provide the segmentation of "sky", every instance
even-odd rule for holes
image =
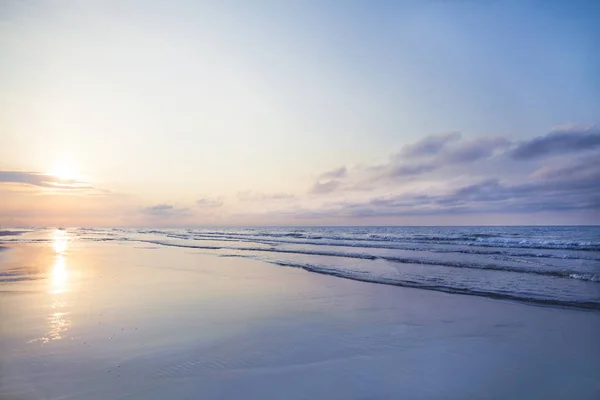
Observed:
[[[490,2],[452,1],[142,1],[0,0],[0,226],[150,226],[163,227],[217,225],[423,225],[600,224],[600,41],[600,2],[591,1],[512,1]]]

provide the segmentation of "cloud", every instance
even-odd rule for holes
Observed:
[[[247,191],[242,191],[238,192],[237,197],[240,201],[251,201],[249,202],[258,201],[289,200],[295,198],[295,196],[291,194],[285,193],[264,193],[256,192],[249,190]]]
[[[458,133],[431,136],[403,147],[399,152],[380,156],[384,161],[379,163],[335,168],[316,175],[317,179],[308,183],[304,194],[295,195],[281,192],[266,193],[249,190],[236,193],[239,203],[219,210],[224,204],[223,197],[204,197],[197,200],[195,205],[188,207],[166,203],[140,207],[139,199],[123,202],[129,208],[126,212],[136,224],[169,224],[176,226],[183,222],[196,223],[238,221],[249,216],[257,221],[269,220],[277,224],[277,217],[290,221],[311,219],[321,223],[356,220],[360,223],[379,223],[389,218],[390,223],[398,223],[412,218],[435,221],[458,216],[453,221],[478,221],[480,215],[514,214],[514,218],[542,218],[541,213],[566,216],[577,215],[583,221],[597,224],[600,213],[600,130],[593,128],[562,127],[540,137],[514,142],[505,137],[491,136],[464,138]],[[40,196],[59,194],[63,197],[79,197],[62,195],[58,190],[90,188],[85,182],[65,181],[47,174],[25,171],[1,170],[0,175],[0,189],[13,195],[8,214],[14,216],[17,209],[26,212],[16,195],[30,196],[32,190],[15,190],[14,185],[39,188]],[[97,193],[97,188],[83,193]]]
[[[431,135],[412,144],[404,146],[400,152],[400,156],[409,158],[434,155],[440,152],[447,144],[461,140],[462,135],[458,132],[450,132],[452,133],[447,133],[435,135]]]
[[[7,170],[0,170],[0,183],[4,183],[21,184],[44,188],[61,189],[70,190],[77,189],[90,189],[91,187],[87,183],[79,181],[62,179],[51,175],[35,172]]]
[[[552,211],[592,210],[597,209],[600,203],[600,182],[593,183],[589,181],[576,183],[565,181],[549,183],[543,181],[521,184],[506,184],[492,177],[475,183],[457,187],[447,192],[441,190],[436,193],[427,194],[419,193],[408,193],[384,197],[375,197],[361,201],[345,201],[305,212],[303,218],[317,218],[320,214],[342,218],[395,217],[452,214],[501,213],[534,213]]]
[[[568,157],[554,158],[547,164],[543,165],[532,173],[532,177],[538,179],[553,180],[573,178],[579,180],[585,178],[595,179],[600,181],[600,164],[598,161],[600,154],[593,154],[582,157],[572,158]]]
[[[522,163],[514,174],[506,174],[506,168],[516,163],[508,157],[496,157],[490,168],[482,168],[474,174],[472,162],[491,159],[499,151],[509,151],[510,142],[502,138],[480,138],[451,149],[442,150],[441,155],[425,161],[395,165],[391,161],[388,165],[373,167],[368,171],[378,174],[388,173],[414,177],[439,168],[437,173],[424,179],[412,179],[405,185],[399,185],[393,180],[372,180],[368,192],[350,191],[346,188],[343,201],[325,203],[297,211],[299,218],[316,219],[325,217],[347,219],[478,214],[524,214],[533,215],[545,212],[556,213],[580,211],[587,215],[600,210],[600,154],[597,150],[585,157],[570,154],[537,160],[537,165]],[[452,170],[438,167],[442,165],[455,165],[458,169]],[[332,192],[337,186],[321,188],[321,192]],[[390,193],[382,196],[382,192]]]
[[[323,173],[319,176],[319,180],[323,180],[340,179],[346,177],[347,173],[347,170],[345,166],[342,166],[342,167],[329,171]]]
[[[510,155],[513,159],[520,160],[528,160],[551,155],[580,152],[598,148],[600,147],[600,130],[597,126],[589,127],[581,127],[574,126],[570,127],[556,129],[549,133],[543,136],[539,136],[530,140],[522,141],[511,151]]]
[[[508,139],[500,137],[486,137],[462,140],[460,133],[455,133],[428,137],[412,145],[406,146],[397,154],[391,157],[387,164],[366,168],[368,182],[381,181],[389,178],[394,179],[413,177],[432,172],[444,167],[472,163],[491,158],[500,151],[509,147],[511,143]],[[358,185],[364,187],[371,187],[368,185]]]
[[[318,174],[305,195],[293,196],[286,193],[262,193],[249,190],[237,193],[239,201],[266,202],[248,214],[242,209],[237,217],[275,220],[353,221],[395,221],[423,218],[433,220],[462,216],[465,221],[478,220],[480,215],[512,215],[516,218],[540,218],[544,215],[559,215],[597,216],[600,204],[600,146],[595,144],[598,132],[592,130],[576,131],[571,127],[552,130],[548,135],[515,143],[506,137],[496,136],[464,138],[458,133],[431,136],[409,145],[390,155],[384,163],[349,167],[343,166]],[[163,204],[145,210],[150,215],[177,214],[173,206]],[[205,198],[197,202],[199,206],[216,206],[221,204],[221,199]],[[557,147],[564,147],[565,152],[558,152]],[[583,148],[588,150],[582,155]]]
[[[331,180],[321,183],[319,182],[315,182],[315,183],[311,188],[309,192],[315,194],[324,194],[333,192],[336,189],[341,185],[341,182],[337,180]]]
[[[507,148],[511,143],[508,139],[500,137],[483,137],[467,141],[456,147],[448,149],[448,151],[441,154],[437,161],[439,166],[442,166],[446,164],[451,164],[468,163],[491,157],[497,150]]]
[[[152,206],[148,207],[140,208],[140,213],[153,217],[167,218],[182,217],[190,215],[190,208],[176,208],[175,206],[168,204],[159,204]]]
[[[221,197],[215,198],[208,197],[206,198],[202,198],[197,200],[196,203],[199,207],[210,208],[215,208],[220,207],[224,204],[222,199]]]
[[[517,143],[500,136],[492,136],[464,139],[460,133],[455,132],[429,136],[414,143],[406,145],[397,153],[391,155],[384,164],[356,167],[349,170],[344,167],[321,174],[316,182],[309,188],[309,193],[324,194],[341,191],[369,191],[386,186],[400,185],[424,179],[438,179],[442,176],[452,176],[452,174],[482,174],[487,165],[488,172],[493,168],[500,168],[514,172],[521,170],[527,174],[532,171],[514,164],[514,160],[525,160],[536,159],[551,155],[593,150],[600,147],[600,131],[596,128],[583,128],[573,126],[553,129],[548,135]],[[549,177],[554,168],[543,165],[537,175]],[[571,170],[562,169],[560,173],[576,174],[578,169],[583,170],[581,165],[576,167],[570,166]]]
[[[402,177],[420,175],[424,173],[432,171],[438,168],[440,166],[433,164],[435,163],[429,162],[431,163],[413,164],[408,163],[395,166],[391,166],[391,169],[387,169],[386,175],[393,177]]]
[[[314,194],[325,194],[330,193],[334,191],[342,185],[343,181],[349,173],[344,165],[342,167],[325,172],[319,175],[318,179],[316,181],[309,190],[309,193]]]

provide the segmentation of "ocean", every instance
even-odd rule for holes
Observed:
[[[600,310],[600,226],[521,226],[495,227],[254,227],[226,228],[218,227],[175,229],[113,229],[69,228],[68,235],[70,241],[94,241],[133,242],[146,247],[175,246],[224,257],[242,257],[260,260],[282,267],[300,268],[313,273],[325,274],[347,279],[404,287],[511,300],[553,306]],[[45,241],[34,234],[23,236],[2,236],[0,243]],[[18,276],[0,276],[0,279],[19,280]]]

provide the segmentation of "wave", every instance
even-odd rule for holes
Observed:
[[[310,272],[363,282],[421,289],[455,294],[459,294],[506,300],[510,300],[535,304],[573,308],[585,310],[600,310],[600,303],[592,301],[584,301],[551,299],[542,297],[526,296],[515,294],[488,291],[469,289],[469,288],[440,285],[433,285],[414,281],[388,278],[384,277],[376,277],[364,271],[351,271],[343,270],[321,265],[278,261],[265,259],[260,260],[276,265],[287,267],[299,268]]]
[[[196,229],[174,230],[119,228],[104,229],[86,228],[79,228],[75,230],[85,234],[99,234],[103,233],[108,236],[114,236],[116,232],[131,234],[145,234],[173,236],[183,239],[239,240],[246,241],[294,243],[318,245],[322,244],[361,247],[397,248],[409,244],[463,246],[473,247],[529,249],[540,250],[567,250],[600,252],[600,240],[567,240],[568,236],[561,233],[562,238],[542,237],[534,237],[547,232],[516,232],[504,231],[495,233],[477,232],[458,232],[454,230],[444,234],[411,232],[410,230],[399,228],[397,232],[383,233],[389,229],[381,228],[384,232],[373,232],[374,228],[324,228],[281,230],[283,228],[274,228],[269,230],[252,228],[228,229],[218,230]]]
[[[91,237],[93,238],[81,238],[81,240],[86,241],[100,242],[119,241],[127,241],[131,240],[129,238],[121,237],[107,237],[97,238]]]
[[[596,269],[599,253],[592,253],[600,242],[595,241],[594,231],[576,232],[559,230],[543,231],[527,229],[500,232],[482,229],[355,229],[310,229],[286,230],[279,228],[267,229],[133,229],[115,228],[111,229],[72,229],[71,233],[76,240],[98,242],[127,242],[195,249],[223,257],[240,257],[257,259],[277,265],[300,268],[307,271],[360,281],[453,293],[583,309],[600,310],[600,300],[594,296],[600,283],[600,270]],[[47,243],[53,240],[26,237],[9,236],[0,238],[0,243]],[[39,279],[39,277],[10,273],[0,274],[0,282]],[[567,260],[552,262],[543,258]]]
[[[585,274],[579,273],[574,273],[569,275],[570,278],[575,279],[587,281],[600,282],[600,276],[593,274],[589,273]]]
[[[374,233],[367,230],[347,230],[341,229],[337,232],[322,229],[308,230],[277,231],[277,229],[269,231],[253,229],[239,230],[197,230],[193,229],[179,230],[135,229],[114,228],[109,230],[79,229],[82,234],[99,234],[103,232],[108,236],[115,236],[115,232],[130,234],[145,234],[193,240],[245,241],[266,244],[282,243],[352,247],[386,248],[391,249],[424,250],[421,246],[428,246],[427,251],[472,253],[479,254],[499,254],[507,250],[514,253],[518,249],[540,250],[541,252],[522,252],[514,255],[534,257],[600,259],[600,258],[571,255],[555,255],[542,252],[555,250],[594,252],[600,252],[600,241],[588,240],[563,240],[544,238],[533,238],[525,236],[521,233],[505,232],[501,234],[476,232],[449,234],[424,234],[414,233],[392,234]],[[443,245],[447,248],[431,248],[431,245]]]
[[[590,273],[582,274],[579,271],[538,269],[532,269],[491,264],[478,264],[455,261],[442,261],[405,257],[375,255],[363,253],[352,253],[302,250],[296,250],[275,248],[245,247],[207,246],[192,245],[149,240],[134,240],[139,242],[148,243],[165,246],[209,250],[222,250],[245,251],[304,255],[319,256],[336,257],[369,260],[382,260],[399,263],[409,264],[432,265],[446,267],[489,270],[548,276],[569,279],[575,279],[596,282],[600,282],[600,275]]]
[[[42,279],[44,279],[39,277],[26,276],[22,276],[20,277],[0,277],[0,283],[8,283],[15,282],[30,281]]]
[[[48,243],[54,241],[51,239],[35,239],[23,238],[17,237],[19,238],[8,238],[0,240],[0,243],[4,244],[17,243]]]
[[[0,272],[0,283],[5,283],[36,280],[42,279],[42,276],[30,275],[17,272]]]
[[[600,261],[600,257],[588,256],[587,257],[580,254],[558,254],[546,252],[541,252],[521,251],[514,249],[505,248],[501,250],[495,250],[488,246],[475,247],[473,246],[445,248],[435,248],[411,245],[410,243],[395,243],[369,242],[357,240],[353,243],[351,240],[331,239],[327,241],[299,240],[287,240],[276,238],[261,239],[260,237],[244,235],[217,234],[213,235],[197,234],[180,234],[170,233],[163,236],[176,239],[204,241],[203,240],[231,242],[257,243],[267,245],[287,244],[298,245],[324,246],[358,248],[400,250],[419,251],[437,253],[454,253],[519,257],[584,260],[596,261]],[[538,249],[545,251],[558,249]]]
[[[316,241],[325,240],[369,242],[409,243],[432,244],[451,244],[469,246],[525,248],[530,249],[600,251],[600,241],[578,241],[524,238],[511,235],[500,236],[496,234],[477,233],[450,235],[429,235],[423,234],[401,235],[390,235],[373,233],[360,235],[343,233],[330,235],[301,232],[276,233],[270,232],[235,232],[213,231],[188,231],[189,235],[196,237],[217,238],[236,238],[253,239],[286,238],[307,239]]]
[[[493,250],[477,248],[454,248],[450,249],[440,248],[430,248],[410,246],[404,245],[400,243],[396,244],[357,243],[336,241],[321,242],[311,241],[267,240],[233,238],[224,236],[216,237],[205,237],[182,235],[166,235],[172,238],[194,240],[212,240],[236,242],[246,242],[266,244],[299,244],[317,246],[348,247],[399,250],[420,251],[438,253],[456,253],[486,255],[496,255],[520,257],[545,258],[585,260],[600,261],[600,258],[594,257],[587,257],[570,254],[537,253],[531,252],[522,252],[511,250]],[[540,249],[544,251],[550,249]]]
[[[4,230],[3,230],[0,230],[0,237],[9,236],[17,236],[23,234],[21,233],[25,233],[25,231]]]

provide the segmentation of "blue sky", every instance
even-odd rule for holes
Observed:
[[[0,119],[0,190],[6,204],[0,206],[0,224],[140,225],[263,224],[393,224],[600,223],[594,191],[600,177],[594,167],[600,110],[600,5],[591,1],[512,1],[496,2],[384,1],[224,2],[162,1],[4,1],[0,6],[0,107],[7,112]],[[541,185],[549,169],[563,165],[560,175],[588,187]],[[552,148],[531,159],[514,158],[515,150],[532,143]],[[409,156],[411,147],[437,142],[436,153]],[[495,198],[461,190],[468,188],[504,194]],[[551,204],[535,204],[534,198],[553,198]],[[570,150],[553,151],[554,142]]]

